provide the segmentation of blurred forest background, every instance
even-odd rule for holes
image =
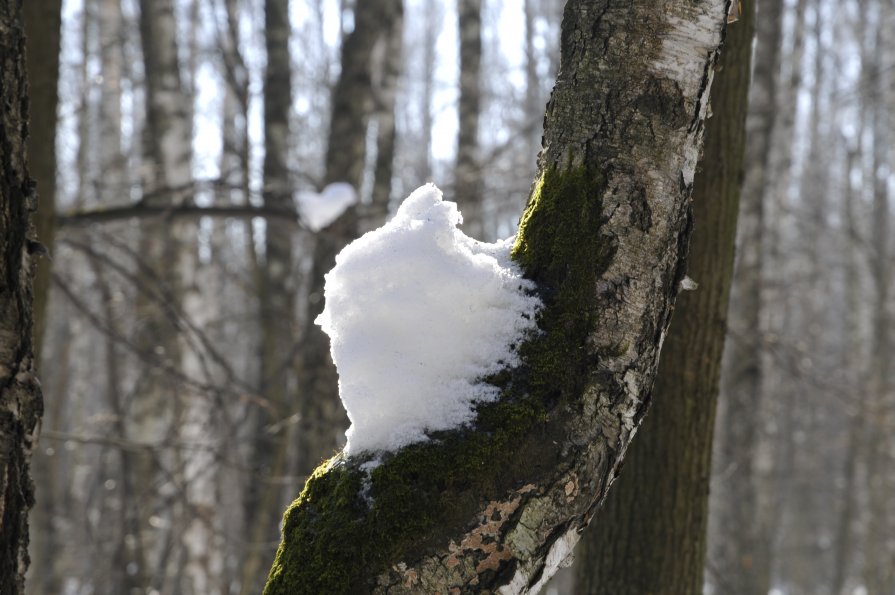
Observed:
[[[279,540],[278,521],[312,469],[344,442],[345,419],[325,336],[311,323],[322,308],[322,277],[343,245],[382,223],[403,197],[425,181],[435,181],[463,210],[466,233],[485,240],[512,235],[529,190],[540,141],[544,109],[558,66],[561,1],[553,0],[26,0],[32,104],[30,163],[40,191],[39,234],[53,255],[42,263],[37,282],[37,335],[47,414],[33,463],[37,500],[32,516],[30,592],[38,594],[231,594],[260,592]],[[736,271],[716,433],[706,592],[882,595],[895,593],[895,390],[892,365],[892,196],[895,143],[895,0],[759,0],[739,240],[748,255]],[[360,200],[323,229],[302,218],[296,199],[335,182],[351,183]],[[552,593],[576,593],[572,571],[547,587]]]

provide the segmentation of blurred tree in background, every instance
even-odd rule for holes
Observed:
[[[29,593],[258,593],[277,545],[280,511],[296,494],[310,469],[343,443],[344,420],[326,344],[312,321],[322,306],[321,280],[339,247],[380,223],[413,188],[432,179],[460,202],[485,240],[512,235],[530,187],[529,173],[540,145],[545,104],[559,64],[560,1],[360,0],[29,0],[24,3],[31,94],[30,159],[41,202],[35,223],[54,260],[37,263],[35,319],[46,414],[33,462],[37,499],[33,515]],[[716,428],[705,588],[710,593],[891,593],[895,585],[895,443],[895,391],[891,375],[893,128],[895,105],[895,11],[890,0],[758,0],[738,254]],[[349,181],[360,201],[325,229],[312,231],[295,204],[300,192],[319,192],[331,181]],[[587,592],[568,576],[545,591]],[[730,117],[716,106],[713,120]]]

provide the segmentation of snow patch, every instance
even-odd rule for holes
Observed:
[[[346,182],[336,182],[328,185],[319,193],[312,191],[301,191],[296,194],[296,200],[300,218],[312,232],[317,232],[333,223],[345,210],[357,202],[358,198],[354,187]]]
[[[455,203],[442,200],[442,192],[430,183],[414,191],[401,205],[392,221],[352,242],[337,256],[335,267],[326,275],[324,312],[315,320],[330,337],[332,357],[338,369],[340,396],[352,423],[347,432],[346,454],[368,451],[394,450],[427,439],[427,432],[452,429],[474,419],[473,403],[497,399],[498,390],[480,379],[519,362],[513,346],[535,327],[534,316],[541,302],[530,294],[534,287],[510,259],[512,238],[491,244],[478,242],[456,229],[462,218]]]

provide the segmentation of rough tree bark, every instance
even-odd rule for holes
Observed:
[[[726,332],[727,307],[734,260],[734,250],[745,137],[745,120],[753,31],[754,0],[745,1],[740,21],[728,27],[711,100],[713,118],[707,122],[705,136],[706,157],[696,177],[693,193],[694,225],[687,272],[699,286],[679,296],[668,339],[665,343],[654,390],[656,398],[627,457],[622,474],[576,552],[576,592],[585,595],[675,595],[701,592],[703,584],[712,439],[722,354]]]
[[[15,595],[24,593],[25,573],[28,567],[28,512],[35,502],[30,469],[30,458],[43,408],[40,388],[34,373],[32,334],[32,282],[34,259],[28,238],[31,214],[38,208],[34,181],[30,178],[26,162],[26,144],[28,136],[28,104],[22,0],[3,0],[0,4],[0,96],[4,97],[0,115],[0,593]]]
[[[503,390],[499,401],[478,406],[476,422],[388,455],[371,473],[361,467],[368,457],[336,456],[318,469],[285,515],[282,542],[265,590],[266,594],[369,592],[536,592],[565,560],[606,493],[646,409],[673,303],[682,279],[691,223],[690,198],[710,86],[728,2],[668,3],[663,11],[647,0],[619,4],[595,0],[572,0],[565,6],[561,67],[548,109],[539,172],[512,254],[538,288],[546,304],[537,319],[542,332],[519,345],[521,366],[489,379]]]

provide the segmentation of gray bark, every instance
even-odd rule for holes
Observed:
[[[181,433],[197,423],[198,409],[208,404],[184,386],[172,370],[188,375],[195,374],[198,365],[184,320],[200,321],[197,310],[203,309],[195,279],[198,271],[194,223],[184,220],[142,219],[140,231],[140,254],[145,271],[154,276],[159,289],[150,295],[139,295],[136,314],[141,321],[136,340],[151,364],[143,369],[137,398],[132,400],[127,418],[128,439],[140,441],[176,440],[191,436]],[[173,0],[141,0],[139,20],[144,65],[146,118],[144,126],[141,164],[142,204],[162,208],[192,204],[192,104],[184,86],[179,61],[177,31]],[[150,525],[151,506],[143,507],[140,522],[139,548],[145,558],[139,568],[146,589],[180,588],[191,581],[205,582],[205,577],[195,576],[195,539],[187,536],[203,527],[191,512],[205,506],[195,487],[186,480],[191,462],[182,460],[179,451],[159,454],[148,453],[135,461],[131,469],[136,492],[160,495],[154,483],[172,475],[182,478],[182,498],[173,506],[164,506],[155,513],[162,521]]]

